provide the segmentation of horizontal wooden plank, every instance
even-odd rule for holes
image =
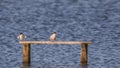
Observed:
[[[92,42],[85,42],[73,41],[53,41],[55,42],[49,41],[19,41],[20,44],[92,44]]]

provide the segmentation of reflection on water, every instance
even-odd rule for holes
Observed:
[[[79,65],[80,64],[76,65],[37,65],[39,64],[35,65],[22,64],[22,67],[20,68],[87,68],[88,65],[87,64],[83,64]]]

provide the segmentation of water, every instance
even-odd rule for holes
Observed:
[[[119,7],[120,5],[120,1],[118,0],[0,0],[0,68],[20,68],[24,67],[22,64],[22,58],[21,51],[22,47],[20,43],[19,45],[17,38],[17,35],[22,32],[23,33],[27,36],[26,40],[48,40],[49,37],[52,32],[56,31],[57,33],[57,41],[90,41],[94,43],[90,45],[88,47],[88,65],[86,66],[81,66],[80,63],[80,45],[35,45],[35,44],[31,46],[31,60],[32,62],[29,68],[85,68],[119,68],[120,66],[120,45],[119,47],[120,41],[120,19],[119,21],[120,13]]]

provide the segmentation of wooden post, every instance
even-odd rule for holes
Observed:
[[[22,61],[24,65],[29,65],[30,63],[30,44],[22,44]]]
[[[87,50],[88,44],[84,44],[86,43],[82,44],[81,45],[81,52],[80,57],[81,63],[87,63]]]
[[[22,49],[22,53],[23,57],[22,55],[23,62],[25,65],[29,65],[30,63],[30,44],[77,44],[81,45],[81,50],[80,54],[81,52],[80,57],[80,61],[83,66],[85,64],[86,66],[87,62],[87,56],[88,58],[87,54],[87,50],[88,44],[92,44],[92,42],[86,42],[72,41],[53,41],[55,42],[47,41],[22,41],[24,40],[18,42],[21,44],[22,44],[23,48]]]

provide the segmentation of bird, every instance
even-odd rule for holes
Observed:
[[[24,40],[26,36],[22,33],[21,33],[16,37],[21,41],[23,41]]]
[[[50,41],[55,41],[56,37],[56,34],[58,33],[54,32],[53,32],[49,38]]]

